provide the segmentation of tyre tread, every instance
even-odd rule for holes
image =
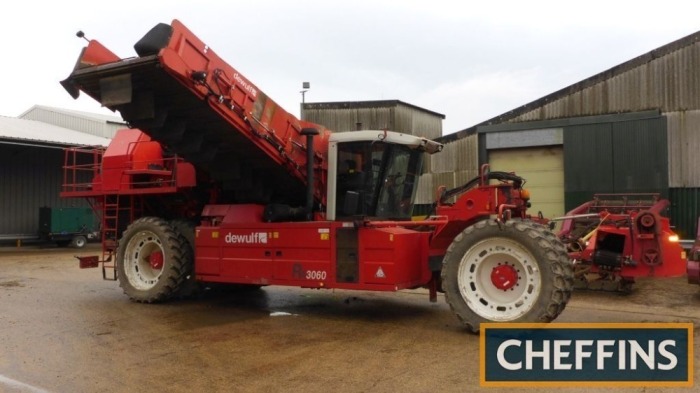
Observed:
[[[131,300],[141,303],[158,303],[168,300],[178,293],[184,281],[188,271],[187,267],[190,257],[191,250],[186,238],[173,228],[171,224],[161,218],[148,216],[140,218],[132,222],[124,232],[118,248],[117,259],[119,283],[124,292]],[[161,240],[164,251],[172,253],[169,260],[173,263],[166,264],[159,280],[165,280],[163,285],[156,285],[148,290],[139,290],[129,285],[123,266],[124,249],[129,241],[122,241],[129,238],[133,233],[148,228],[154,232],[159,232],[165,235]]]
[[[494,220],[482,220],[467,228],[457,235],[447,250],[443,262],[443,268],[441,274],[446,299],[452,311],[470,332],[479,333],[480,325],[484,320],[473,312],[465,313],[463,309],[468,307],[459,293],[450,288],[450,280],[457,280],[452,276],[457,267],[450,264],[460,264],[462,256],[457,254],[466,247],[465,242],[469,242],[471,238],[484,231],[498,231],[515,230],[521,236],[529,237],[544,250],[545,261],[538,261],[541,271],[548,268],[551,273],[550,284],[543,282],[543,290],[551,284],[551,290],[540,294],[548,298],[545,305],[538,308],[534,313],[528,312],[525,317],[530,322],[551,322],[564,310],[573,290],[573,270],[570,260],[563,244],[547,227],[534,222],[522,220],[512,220],[505,223],[499,223]]]

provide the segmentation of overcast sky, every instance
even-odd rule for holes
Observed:
[[[88,38],[97,39],[122,58],[136,55],[132,46],[156,23],[179,19],[224,59],[287,110],[298,116],[302,81],[309,81],[312,87],[306,95],[306,102],[397,99],[446,115],[444,134],[464,129],[591,76],[668,43],[700,30],[700,1],[518,1],[368,0],[338,1],[295,0],[218,1],[146,0],[80,1],[66,0],[51,2],[13,2],[12,8],[0,14],[0,36],[3,42],[0,72],[4,81],[0,95],[0,115],[17,116],[35,104],[102,113],[111,113],[86,95],[75,101],[57,83],[69,75],[85,42],[74,35],[82,29]]]

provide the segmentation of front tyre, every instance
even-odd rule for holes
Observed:
[[[150,303],[164,301],[174,296],[179,290],[186,277],[190,249],[184,236],[179,235],[167,221],[154,217],[142,217],[128,226],[119,242],[116,258],[120,285],[126,294],[134,301]]]
[[[483,220],[466,229],[456,237],[448,249],[443,261],[442,282],[447,302],[458,317],[472,332],[479,332],[481,322],[548,322],[554,320],[563,310],[570,296],[573,279],[566,252],[553,238],[544,235],[537,224],[527,221],[513,220],[500,224],[492,220]]]

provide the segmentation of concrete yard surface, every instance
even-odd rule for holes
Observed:
[[[74,255],[95,255],[100,251],[93,243],[83,250],[0,247],[0,391],[19,392],[468,392],[537,392],[543,388],[479,388],[479,336],[466,333],[441,296],[434,305],[423,290],[388,293],[270,287],[248,293],[210,291],[198,298],[153,305],[132,303],[115,282],[102,280],[99,269],[80,270]],[[684,278],[639,280],[631,294],[577,291],[557,322],[692,322],[695,326],[695,365],[700,364],[697,332],[700,321],[700,287],[687,284]],[[618,388],[624,392],[693,391],[693,388],[638,388]],[[608,388],[556,388],[557,392],[588,392],[616,390]]]

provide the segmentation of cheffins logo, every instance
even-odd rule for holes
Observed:
[[[234,234],[229,232],[224,239],[226,243],[233,244],[268,244],[268,234],[265,232],[255,232],[248,234]]]
[[[480,380],[482,386],[599,386],[693,386],[693,323],[604,324],[568,323],[560,324],[505,324],[481,323]]]

